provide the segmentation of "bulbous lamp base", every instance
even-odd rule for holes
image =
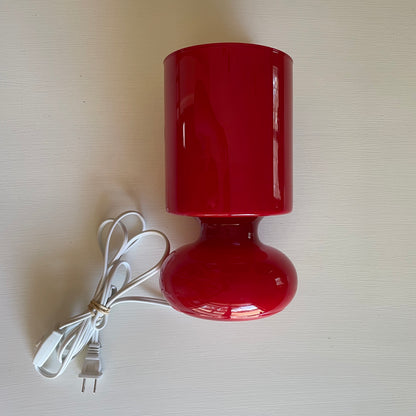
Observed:
[[[294,296],[297,286],[296,270],[290,260],[281,252],[260,242],[257,236],[258,217],[213,218],[201,217],[202,232],[200,238],[197,242],[182,247],[170,254],[162,266],[160,281],[161,288],[168,302],[177,310],[199,318],[218,320],[237,321],[257,319],[271,315],[284,309]]]

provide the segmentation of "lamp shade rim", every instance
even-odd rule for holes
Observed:
[[[194,45],[182,48],[174,51],[167,55],[163,62],[165,62],[172,56],[194,51],[195,49],[204,48],[233,47],[244,47],[256,49],[263,48],[273,52],[274,53],[283,55],[289,59],[293,62],[293,60],[291,56],[285,52],[281,50],[271,47],[264,45],[252,43],[238,42],[216,42],[214,43],[209,43]]]
[[[167,212],[172,214],[195,217],[212,217],[221,218],[228,217],[226,218],[247,217],[262,217],[288,214],[292,212],[292,208],[286,209],[281,209],[273,211],[270,210],[266,211],[258,211],[250,213],[246,213],[232,212],[234,213],[226,212],[201,212],[189,210],[182,210],[170,209],[167,206]]]

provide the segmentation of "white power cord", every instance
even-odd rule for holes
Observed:
[[[61,375],[75,356],[88,345],[87,353],[80,377],[83,378],[82,391],[85,391],[85,382],[87,378],[94,379],[94,393],[96,390],[97,380],[102,374],[101,367],[99,333],[106,325],[109,313],[112,307],[125,302],[144,302],[169,306],[164,299],[133,296],[123,296],[129,291],[157,273],[170,250],[169,241],[165,235],[157,230],[145,230],[145,221],[141,214],[135,211],[128,211],[113,219],[105,220],[98,229],[98,242],[104,257],[104,268],[96,290],[86,312],[73,317],[64,324],[60,325],[39,343],[33,361],[35,369],[43,376],[49,378],[55,378]],[[164,252],[159,261],[153,267],[136,277],[132,279],[131,266],[124,258],[126,254],[140,239],[153,234],[164,239],[165,247]],[[111,239],[116,228],[122,233],[122,245],[111,259],[109,254]],[[140,231],[133,236],[129,238],[127,226],[122,221],[131,216],[136,217],[140,223]],[[120,271],[124,271],[124,280],[121,284],[117,285],[115,280],[119,280]],[[109,230],[104,241],[103,235],[105,230]]]

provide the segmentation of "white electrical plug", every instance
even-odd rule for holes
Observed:
[[[101,349],[101,345],[99,341],[97,342],[91,342],[88,344],[87,351],[81,373],[80,372],[79,377],[83,379],[82,386],[82,392],[85,392],[86,379],[94,379],[93,393],[96,393],[98,379],[102,376],[102,369],[100,353]]]

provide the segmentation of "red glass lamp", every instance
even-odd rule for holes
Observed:
[[[217,43],[189,47],[170,54],[165,60],[165,125],[167,208],[170,213],[198,217],[203,228],[200,239],[171,253],[165,261],[161,270],[160,284],[167,301],[176,309],[196,317],[217,320],[248,320],[268,316],[282,310],[291,300],[296,292],[297,278],[294,266],[283,253],[260,242],[257,235],[257,226],[262,216],[289,213],[292,207],[292,60],[287,54],[275,49],[258,45],[238,43]]]

